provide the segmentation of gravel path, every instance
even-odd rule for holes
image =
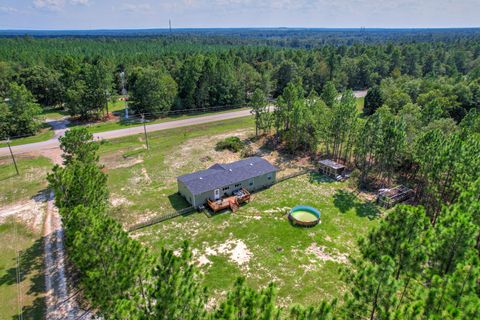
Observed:
[[[76,307],[75,299],[69,299],[69,292],[67,284],[67,278],[65,268],[64,248],[63,237],[63,230],[61,226],[61,220],[58,211],[54,205],[53,200],[53,192],[51,192],[47,204],[47,209],[44,227],[44,260],[45,266],[46,302],[47,306],[46,319],[52,320],[63,319],[75,319],[81,315],[83,311]]]

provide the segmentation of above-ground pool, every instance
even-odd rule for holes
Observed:
[[[306,227],[313,226],[319,223],[320,219],[320,212],[316,209],[312,207],[300,205],[295,207],[290,210],[288,217],[291,222],[295,225],[304,226]]]

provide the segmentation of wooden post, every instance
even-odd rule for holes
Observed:
[[[149,149],[149,145],[147,132],[146,127],[144,114],[142,114],[142,119],[144,130],[145,139],[147,148],[148,151]]]
[[[10,139],[8,137],[7,142],[7,144],[13,161],[17,175],[19,175],[19,172],[17,164],[13,153],[11,147],[10,143]]]

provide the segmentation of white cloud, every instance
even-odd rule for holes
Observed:
[[[89,0],[70,0],[71,4],[76,5],[80,5],[87,6],[91,4],[91,1]]]
[[[63,9],[65,5],[65,0],[34,0],[33,2],[33,6],[38,9],[41,9],[55,11],[59,11]]]
[[[151,10],[151,6],[148,4],[135,4],[127,3],[120,6],[120,10],[124,11],[135,12],[147,12]]]
[[[60,11],[64,9],[66,5],[79,5],[86,6],[92,4],[91,0],[33,0],[33,4],[34,8],[52,11]]]
[[[14,13],[18,12],[18,9],[12,7],[6,6],[0,6],[0,13]]]

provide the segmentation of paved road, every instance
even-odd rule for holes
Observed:
[[[192,118],[181,120],[177,120],[161,123],[147,125],[147,131],[149,132],[165,130],[175,128],[195,125],[218,121],[244,117],[250,115],[250,110],[242,110],[240,111],[236,111],[206,116]],[[49,122],[54,127],[55,133],[54,138],[46,141],[16,146],[12,147],[13,154],[19,154],[42,151],[59,147],[59,143],[58,138],[66,132],[65,122],[58,121],[57,123]],[[143,126],[138,126],[136,127],[132,127],[99,133],[95,133],[93,137],[100,139],[111,139],[143,133]],[[7,147],[0,148],[0,157],[9,155],[9,151]]]

